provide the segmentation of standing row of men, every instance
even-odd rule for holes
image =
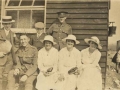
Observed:
[[[55,48],[59,50],[63,48],[64,46],[65,48],[65,44],[66,43],[62,42],[62,39],[66,38],[69,34],[72,34],[72,27],[68,24],[67,24],[65,20],[66,20],[68,14],[69,13],[65,12],[61,11],[63,12],[58,12],[58,18],[50,27],[46,32],[46,34],[51,35],[53,36],[54,40],[57,44],[53,46],[55,47]],[[43,47],[42,43],[40,41],[41,39],[42,41],[45,36],[44,29],[45,27],[43,23],[41,22],[39,22],[35,24],[35,29],[36,27],[37,34],[32,36],[31,39],[30,44],[37,47],[38,50],[42,49],[40,48]]]
[[[72,30],[71,26],[66,23],[65,21],[67,17],[67,12],[58,12],[58,21],[52,24],[50,28],[46,32],[46,34],[44,32],[45,25],[41,22],[36,23],[35,26],[37,32],[36,35],[32,35],[30,38],[26,37],[26,35],[22,34],[19,40],[16,36],[11,30],[12,23],[15,22],[13,21],[11,16],[4,16],[2,19],[2,23],[4,27],[0,30],[0,40],[4,41],[8,41],[11,43],[12,47],[10,51],[6,53],[5,53],[2,51],[0,51],[0,90],[6,90],[7,82],[8,80],[8,90],[13,90],[14,87],[13,84],[19,81],[16,81],[15,79],[18,74],[21,74],[22,76],[20,80],[21,81],[26,81],[25,90],[32,90],[32,84],[35,79],[37,75],[37,70],[36,72],[37,66],[37,57],[38,50],[40,50],[43,46],[42,40],[44,39],[45,35],[48,34],[52,35],[54,39],[57,44],[56,44],[53,46],[59,50],[64,47],[65,47],[65,43],[62,42],[62,40],[70,34],[72,34]],[[20,41],[20,45],[21,45],[15,55],[15,49],[14,51],[15,46],[14,43]],[[31,43],[28,45],[26,44]],[[12,66],[16,65],[15,67]],[[33,47],[34,45],[36,47]],[[14,70],[10,70],[13,69],[14,68]],[[12,74],[13,72],[14,74],[14,75]],[[10,45],[6,46],[7,47]],[[14,82],[9,82],[12,81]],[[31,46],[32,44],[33,46]],[[17,62],[17,65],[16,64]],[[12,75],[14,76],[11,76]]]

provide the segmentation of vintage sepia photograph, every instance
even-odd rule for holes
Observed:
[[[120,29],[120,0],[0,0],[0,90],[120,90]]]

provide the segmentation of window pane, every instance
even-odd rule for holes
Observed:
[[[22,0],[20,7],[21,6],[31,6],[33,1],[34,0]]]
[[[7,5],[10,6],[18,6],[20,2],[20,0],[10,0],[9,4]]]
[[[8,16],[12,16],[12,19],[16,21],[12,24],[12,28],[17,28],[17,11],[13,10],[8,11],[6,12]]]
[[[30,28],[30,10],[26,10],[22,11],[23,10],[19,11],[19,21],[18,28]]]
[[[34,5],[35,6],[44,6],[45,4],[45,0],[35,0]]]
[[[44,22],[44,11],[37,10],[33,10],[32,15],[32,28],[34,28],[34,24],[37,22]]]

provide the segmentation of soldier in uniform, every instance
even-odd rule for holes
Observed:
[[[57,44],[56,43],[55,48],[57,48],[59,50],[64,47],[65,47],[65,43],[61,41],[63,40],[62,39],[66,38],[69,34],[72,34],[72,29],[70,25],[65,22],[67,21],[65,21],[67,18],[68,12],[61,11],[63,12],[58,12],[58,22],[53,23],[50,27],[46,32],[48,33],[46,34],[49,34],[53,36],[54,40]]]
[[[36,23],[35,24],[35,28],[37,33],[36,34],[31,36],[30,44],[34,46],[38,49],[38,51],[43,47],[43,43],[40,41],[43,40],[46,34],[44,32],[44,27],[45,27],[43,23],[42,22],[38,22]]]
[[[3,16],[2,18],[2,22],[1,20],[0,23],[4,24],[3,25],[3,28],[0,29],[0,38],[1,40],[5,40],[6,42],[6,40],[10,42],[12,46],[12,48],[10,52],[9,53],[5,53],[0,51],[0,90],[5,90],[6,89],[7,81],[7,77],[8,73],[11,69],[13,65],[13,62],[15,65],[15,58],[14,47],[13,49],[16,39],[17,41],[17,37],[16,36],[11,30],[12,23],[16,21],[12,20],[12,17],[10,16]],[[6,46],[7,48],[7,45]]]
[[[33,86],[33,81],[36,79],[37,75],[37,64],[38,52],[36,48],[36,47],[30,45],[29,42],[30,38],[25,34],[23,34],[20,36],[20,40],[21,46],[16,53],[16,58],[17,64],[15,70],[11,70],[8,75],[8,90],[14,90],[15,84],[16,83],[23,83],[25,86],[25,90],[32,90]],[[17,82],[16,77],[20,77],[19,78]]]

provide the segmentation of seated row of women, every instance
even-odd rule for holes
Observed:
[[[16,35],[10,30],[13,21],[11,16],[6,16],[2,19],[2,23],[4,27],[0,31],[0,83],[0,90],[2,90],[1,87],[5,90],[7,84],[7,86],[8,86],[7,90],[15,90],[14,88],[16,83],[24,82],[25,84],[25,90],[32,90],[33,85],[33,81],[37,78],[36,88],[39,90],[47,90],[51,89],[62,90],[74,90],[77,86],[78,90],[101,90],[102,88],[102,80],[100,67],[98,63],[100,59],[101,55],[100,51],[98,49],[102,48],[100,44],[100,42],[98,38],[94,36],[89,39],[85,39],[85,41],[89,46],[89,47],[81,51],[75,48],[75,44],[79,43],[74,35],[69,35],[67,34],[72,34],[72,29],[65,21],[66,17],[62,19],[59,16],[59,19],[63,21],[58,24],[53,24],[50,28],[47,33],[51,35],[52,32],[52,36],[46,35],[42,43],[38,44],[40,49],[38,55],[38,49],[37,51],[36,47],[32,46],[29,44],[30,38],[25,34],[24,36],[24,34],[20,36],[20,46],[15,55],[14,48],[13,44],[16,39]],[[33,41],[37,42],[42,35],[44,36],[43,32],[45,28],[43,24],[44,23],[38,23],[34,26],[38,32],[42,32],[43,33],[36,34],[32,41]],[[61,48],[57,45],[58,49],[61,49],[58,53],[58,50],[52,47],[56,45],[54,41],[53,42],[53,37],[56,38],[57,44],[58,42],[61,47],[63,43],[61,42],[62,38],[65,43],[66,43],[66,47],[62,49]],[[38,67],[40,71],[39,75],[38,76],[37,69]],[[44,47],[41,49],[40,45],[44,44]],[[66,26],[64,26],[60,23],[62,23],[64,22]],[[13,63],[18,64],[14,67]],[[53,31],[54,29],[54,35],[52,31]],[[7,42],[7,40],[9,41],[11,42]],[[42,26],[43,25],[43,27],[39,27]]]
[[[84,40],[89,46],[89,47],[80,51],[76,48],[75,49],[75,45],[80,43],[76,38],[74,35],[69,35],[62,41],[66,43],[66,47],[63,48],[58,52],[59,51],[52,46],[56,44],[55,43],[52,36],[48,35],[46,36],[45,37],[43,41],[44,45],[44,47],[38,51],[38,67],[40,71],[39,76],[38,74],[37,79],[36,88],[39,90],[51,90],[49,89],[58,90],[75,90],[77,87],[77,90],[102,90],[102,80],[101,69],[98,63],[101,57],[101,53],[100,53],[99,49],[103,49],[102,48],[100,44],[100,41],[96,36],[92,36],[94,37],[84,39]]]

